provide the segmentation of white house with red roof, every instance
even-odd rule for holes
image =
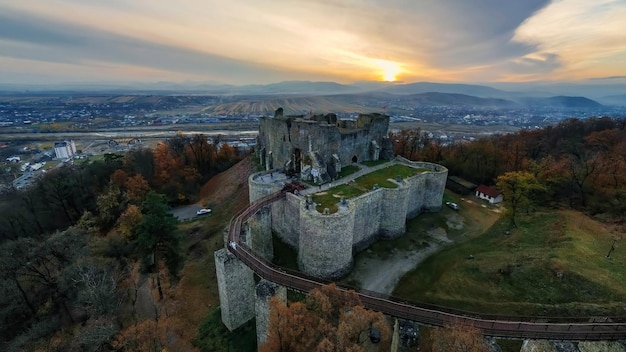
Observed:
[[[499,203],[503,201],[503,197],[501,193],[497,190],[491,187],[481,184],[476,188],[475,193],[476,197],[489,201],[490,204],[495,204]]]

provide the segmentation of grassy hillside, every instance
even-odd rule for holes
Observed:
[[[578,212],[566,210],[539,212],[523,218],[516,230],[506,234],[506,220],[501,220],[482,235],[461,244],[450,247],[433,256],[403,278],[394,292],[397,296],[416,301],[448,306],[471,311],[496,314],[567,316],[582,315],[626,315],[623,302],[626,298],[626,254],[622,242],[618,242],[610,260],[606,258],[614,237],[624,236],[608,226],[595,221]]]

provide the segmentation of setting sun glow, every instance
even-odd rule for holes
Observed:
[[[396,81],[397,77],[401,70],[400,66],[394,62],[383,60],[377,60],[377,65],[378,63],[379,68],[382,72],[382,78],[384,81],[391,82]]]

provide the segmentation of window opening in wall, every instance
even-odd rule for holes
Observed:
[[[300,149],[296,148],[294,151],[294,165],[295,171],[298,175],[301,171],[301,153]]]

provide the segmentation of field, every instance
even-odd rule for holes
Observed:
[[[544,316],[611,315],[626,316],[626,258],[622,242],[618,242],[610,260],[606,257],[614,238],[621,238],[623,234],[580,213],[567,210],[548,210],[525,216],[519,222],[519,227],[506,234],[506,220],[499,220],[483,234],[446,248],[429,258],[402,279],[393,294],[414,301],[453,307],[469,311],[493,314]],[[466,207],[461,203],[461,216]]]

